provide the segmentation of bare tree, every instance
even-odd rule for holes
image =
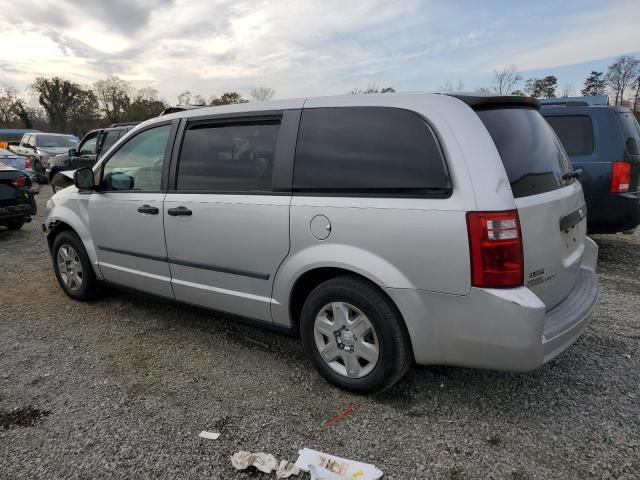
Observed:
[[[111,122],[117,122],[122,121],[131,102],[131,96],[133,92],[133,88],[129,82],[121,79],[117,76],[111,76],[105,79],[97,81],[94,85],[94,92],[98,100],[107,120]]]
[[[514,90],[514,87],[522,80],[522,76],[518,73],[516,65],[512,65],[502,70],[494,70],[494,76],[493,85],[494,91],[501,95],[507,95]]]
[[[275,94],[275,90],[268,87],[264,87],[260,86],[262,87],[257,87],[253,88],[250,92],[251,97],[253,97],[255,101],[261,102],[268,101],[272,99]]]
[[[640,90],[640,76],[638,76],[634,82],[633,87],[635,91],[633,106],[633,111],[636,112],[638,111]]]
[[[441,85],[439,89],[441,93],[452,93],[454,90],[453,84],[451,80],[447,80],[444,85]]]
[[[203,95],[197,94],[191,99],[191,104],[194,105],[203,106],[207,104],[206,100]]]
[[[492,92],[494,91],[489,88],[485,87],[481,87],[476,89],[476,92],[485,94],[489,94],[494,93]]]
[[[17,91],[13,88],[9,87],[0,90],[0,124],[6,127],[14,121],[16,117],[16,112],[15,108],[17,97]]]
[[[606,75],[606,81],[608,85],[615,93],[615,105],[622,105],[624,101],[624,94],[627,87],[634,82],[640,71],[640,60],[632,56],[626,55],[618,58],[613,64],[608,67],[608,71]]]
[[[563,87],[562,91],[561,96],[565,98],[572,96],[575,94],[575,90],[571,84],[566,83]]]
[[[191,99],[191,95],[192,95],[190,91],[185,91],[183,92],[177,96],[178,101],[178,105],[187,105],[189,104]]]

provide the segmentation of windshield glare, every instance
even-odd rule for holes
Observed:
[[[68,135],[38,135],[36,138],[36,146],[43,148],[51,147],[55,148],[60,147],[64,147],[71,148],[77,145],[78,141],[75,136]]]

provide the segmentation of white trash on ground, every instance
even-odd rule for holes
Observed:
[[[292,476],[298,476],[301,470],[292,462],[285,460],[281,460],[279,465],[276,471],[276,477],[282,479],[288,478]]]
[[[299,474],[300,470],[295,464],[286,460],[282,460],[278,463],[277,459],[273,455],[262,452],[254,453],[245,451],[241,451],[234,454],[231,458],[231,462],[234,467],[239,470],[244,470],[251,466],[262,472],[270,474],[276,469],[276,477],[283,479]]]
[[[304,471],[310,472],[312,480],[343,480],[347,479],[366,480],[376,480],[382,477],[383,472],[373,465],[346,459],[327,454],[310,449],[306,448],[299,451],[299,456],[295,464],[299,468]]]
[[[220,433],[214,432],[204,431],[199,432],[199,437],[206,439],[216,440],[220,437]]]

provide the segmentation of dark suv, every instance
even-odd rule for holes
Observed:
[[[120,138],[133,128],[138,122],[114,124],[107,128],[92,130],[85,135],[76,149],[70,149],[68,153],[56,156],[50,160],[49,182],[51,183],[54,193],[60,186],[67,186],[70,182],[65,179],[60,179],[54,183],[54,178],[59,172],[64,171],[75,170],[84,167],[89,167],[93,166],[102,153],[106,152]]]
[[[543,105],[541,112],[553,128],[565,147],[575,170],[582,169],[580,180],[583,187],[587,208],[588,229],[590,233],[614,233],[635,229],[640,223],[640,202],[639,187],[640,165],[640,127],[632,112],[627,108],[604,105],[588,105],[587,102],[577,101],[558,102],[556,98],[553,104]]]

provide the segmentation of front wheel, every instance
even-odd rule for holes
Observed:
[[[66,294],[70,297],[77,300],[88,300],[95,297],[97,290],[97,281],[90,260],[80,239],[74,232],[68,231],[64,231],[55,237],[52,249],[52,254],[55,274],[60,285]]]
[[[300,329],[304,349],[314,365],[328,381],[348,391],[364,394],[384,391],[396,383],[408,370],[412,361],[410,341],[402,320],[394,305],[376,286],[359,277],[347,275],[334,278],[322,283],[311,292],[302,309]]]

